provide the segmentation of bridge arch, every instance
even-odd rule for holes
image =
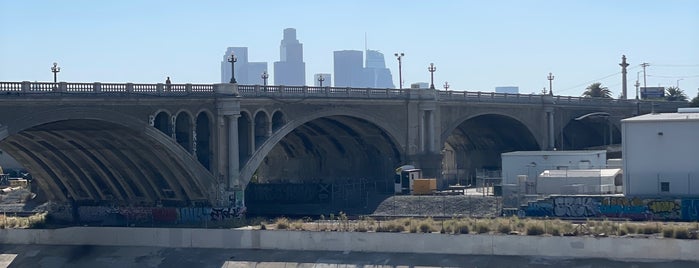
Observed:
[[[296,138],[297,148],[305,153],[309,152],[309,142],[314,142],[311,138],[312,133],[321,133],[325,131],[317,124],[323,124],[319,120],[325,120],[329,124],[343,124],[355,120],[361,124],[371,126],[374,131],[370,137],[351,137],[347,135],[342,139],[357,138],[363,138],[374,144],[385,142],[384,147],[371,149],[375,150],[390,150],[385,157],[390,159],[383,167],[376,163],[376,168],[391,174],[381,174],[390,179],[393,168],[404,159],[404,145],[395,137],[400,137],[400,131],[394,128],[390,123],[382,121],[373,115],[362,111],[333,108],[294,118],[281,127],[268,138],[244,165],[240,173],[241,186],[246,186],[265,159],[274,149],[287,151],[284,155],[294,155],[292,147],[279,143],[290,134],[303,126],[307,128],[304,133],[299,133]],[[333,141],[329,139],[327,143],[332,150],[358,150],[337,141]],[[346,167],[360,172],[362,167],[353,167],[348,160]],[[338,127],[344,131],[352,132],[351,127],[344,125]],[[289,148],[293,152],[288,152]],[[325,162],[320,164],[329,164]]]
[[[10,131],[0,139],[0,148],[16,159],[32,173],[40,193],[40,199],[91,204],[142,205],[148,204],[181,205],[212,204],[214,178],[202,166],[196,163],[190,154],[173,142],[171,138],[149,124],[145,118],[135,118],[112,110],[89,108],[61,108],[37,112],[17,118],[7,124]]]
[[[197,159],[206,169],[210,171],[212,170],[213,148],[214,118],[210,110],[203,109],[198,111],[195,123],[196,127],[194,134],[193,141],[195,144],[195,154]]]
[[[591,116],[580,116],[570,119],[558,134],[557,147],[566,150],[578,150],[611,145],[615,144],[619,145],[621,141],[620,121],[612,119],[609,114],[601,112],[585,114]]]
[[[260,145],[265,142],[269,135],[271,131],[270,126],[270,118],[266,110],[261,109],[255,112],[254,119],[254,135],[255,149],[259,148]]]
[[[272,131],[275,132],[280,128],[286,123],[286,118],[284,113],[279,108],[272,113]]]
[[[164,110],[160,110],[156,111],[153,116],[153,119],[152,126],[164,133],[165,135],[170,136],[172,135],[171,131],[170,120],[170,114],[168,111]]]
[[[539,150],[540,146],[535,136],[526,121],[509,114],[492,112],[468,115],[456,120],[453,124],[447,127],[441,135],[442,147],[442,171],[445,183],[451,184],[460,183],[468,183],[475,185],[475,178],[479,171],[501,170],[501,162],[500,153],[523,150]]]
[[[193,132],[194,118],[190,112],[186,110],[179,110],[176,116],[175,125],[175,138],[177,143],[183,148],[187,151],[191,153],[193,150],[192,144],[193,140]]]

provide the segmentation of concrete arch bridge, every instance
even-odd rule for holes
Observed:
[[[392,186],[392,172],[397,165],[409,163],[422,168],[426,176],[437,178],[442,185],[481,169],[499,168],[499,153],[517,150],[576,149],[620,143],[619,124],[621,119],[652,110],[672,112],[687,103],[664,102],[651,108],[651,102],[631,100],[602,100],[577,97],[434,90],[272,86],[226,84],[188,84],[34,83],[26,82],[0,82],[0,150],[16,159],[32,173],[42,197],[48,200],[81,204],[114,204],[136,206],[225,206],[243,201],[243,191],[251,185],[258,185],[258,192],[247,203],[323,203],[329,185],[351,187],[364,191],[389,192]],[[299,184],[285,191],[270,186],[279,184]]]

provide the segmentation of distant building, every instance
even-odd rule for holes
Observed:
[[[319,79],[322,75],[323,80],[323,84],[321,84],[325,87],[328,86],[332,86],[332,75],[328,73],[319,73],[314,75],[314,86],[320,86],[320,82]]]
[[[365,83],[367,87],[378,88],[395,88],[393,83],[392,76],[390,69],[386,68],[385,63],[384,55],[380,52],[375,50],[366,50],[366,54],[364,70],[364,75]]]
[[[412,89],[425,89],[429,88],[429,83],[425,82],[415,82],[417,83],[412,83],[410,87]]]
[[[303,62],[303,46],[296,38],[296,30],[293,28],[284,29],[284,36],[281,41],[280,50],[280,61],[274,62],[274,85],[306,85],[305,76],[305,62]]]
[[[502,184],[514,184],[518,183],[518,176],[525,175],[528,182],[536,182],[537,176],[546,170],[561,170],[584,169],[601,169],[606,167],[606,150],[590,150],[588,151],[516,151],[501,154],[502,168]]]
[[[246,84],[257,84],[262,85],[263,83],[262,75],[264,72],[268,72],[268,66],[266,62],[250,62],[249,64],[248,62]]]
[[[680,108],[677,113],[647,114],[622,120],[622,147],[624,178],[624,192],[626,196],[699,196],[699,144],[696,139],[699,132],[699,108]]]
[[[237,60],[235,63],[235,76],[237,84],[261,84],[259,75],[263,72],[267,70],[267,62],[249,62],[248,53],[248,47],[228,47],[223,57],[221,64],[221,83],[229,83],[231,79],[231,63],[227,61],[232,52],[236,56]]]
[[[516,86],[503,86],[499,87],[495,87],[495,92],[498,93],[517,94],[519,94],[519,88]]]
[[[364,82],[363,54],[362,51],[352,50],[344,50],[340,51],[334,51],[333,61],[335,78],[334,85],[336,87],[364,87],[368,86]]]

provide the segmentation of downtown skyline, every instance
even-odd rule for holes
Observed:
[[[333,50],[377,50],[384,54],[386,67],[390,69],[394,85],[398,88],[398,63],[392,53],[403,53],[402,72],[405,87],[418,82],[429,82],[428,64],[435,63],[435,87],[440,89],[447,80],[451,90],[492,91],[498,86],[518,86],[520,93],[538,93],[550,84],[546,77],[550,71],[554,75],[553,90],[555,95],[579,96],[590,83],[599,82],[608,87],[616,99],[621,92],[621,56],[626,55],[629,64],[627,77],[629,98],[635,98],[634,85],[642,62],[651,64],[646,68],[648,86],[680,86],[690,98],[696,96],[699,85],[699,17],[699,2],[691,1],[566,1],[497,1],[485,3],[470,1],[443,1],[408,5],[399,1],[344,3],[288,3],[283,1],[267,3],[245,3],[157,1],[143,3],[135,1],[96,3],[88,1],[24,1],[0,3],[0,24],[11,27],[0,27],[0,81],[51,81],[53,75],[49,69],[54,61],[62,68],[58,76],[58,81],[160,83],[169,75],[174,83],[217,83],[220,79],[221,52],[228,47],[249,47],[249,59],[258,62],[266,62],[270,71],[270,85],[274,76],[273,63],[279,60],[280,32],[286,28],[295,28],[303,48],[305,67],[305,84],[312,86],[314,73],[333,73]]]

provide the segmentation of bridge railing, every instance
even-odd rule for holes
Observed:
[[[360,88],[338,87],[326,87],[304,86],[286,86],[242,85],[238,85],[239,94],[244,97],[297,97],[301,98],[306,97],[346,98],[374,98],[378,99],[395,98],[404,98],[408,95],[406,90],[394,89]]]
[[[210,95],[215,95],[214,85],[210,84],[148,84],[126,83],[102,83],[98,82],[92,83],[74,83],[60,82],[56,83],[48,82],[6,82],[0,81],[0,93],[11,94],[13,93],[32,94],[64,93],[69,94],[98,94],[113,95],[132,94],[162,96]]]
[[[576,97],[572,96],[556,96],[533,94],[514,94],[506,93],[484,92],[460,91],[437,91],[439,100],[468,101],[476,102],[519,103],[538,103],[547,102],[555,104],[563,104],[586,105],[594,106],[595,105],[613,105],[620,104],[631,105],[636,104],[637,100],[629,100],[605,98]],[[641,102],[652,102],[647,100],[641,100]],[[672,104],[671,106],[676,106],[676,104]]]
[[[532,94],[515,94],[488,92],[458,91],[448,91],[420,89],[361,88],[341,87],[290,86],[278,85],[272,86],[256,85],[238,85],[238,92],[243,97],[300,98],[351,98],[374,99],[405,99],[417,96],[421,98],[432,98],[443,101],[489,102],[496,103],[527,103],[536,104],[545,103],[593,106],[632,105],[650,105],[664,110],[682,106],[683,102],[668,102],[664,101],[611,99],[565,96],[556,96]],[[216,95],[216,84],[170,84],[104,83],[31,82],[27,81],[19,82],[8,82],[0,81],[0,96],[14,93],[41,94],[54,94],[58,93],[75,94],[100,94],[120,96],[128,94],[159,96],[165,96]]]

